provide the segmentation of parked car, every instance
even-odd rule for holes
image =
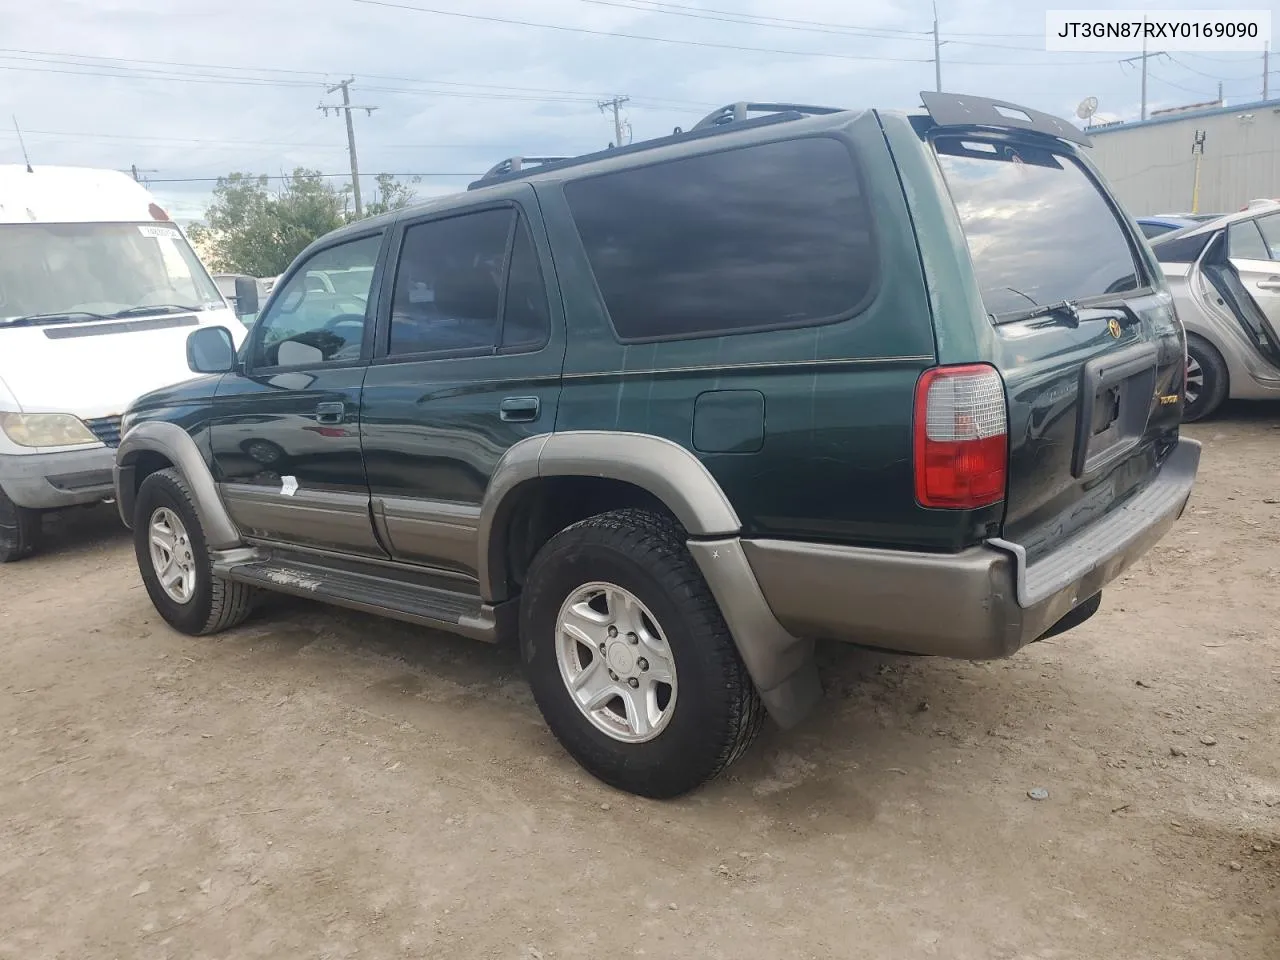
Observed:
[[[120,172],[82,168],[0,165],[0,563],[25,558],[37,549],[45,512],[96,503],[113,497],[112,471],[123,409],[140,393],[192,376],[187,364],[186,337],[192,329],[225,324],[233,318],[225,302],[180,229],[142,186]]]
[[[261,280],[247,275],[239,274],[219,273],[213,275],[214,281],[224,298],[244,326],[251,326],[256,317],[260,303],[264,301],[269,292],[269,287]]]
[[[1149,240],[1164,234],[1203,222],[1219,218],[1221,214],[1163,214],[1137,218],[1137,222],[1143,233]]]
[[[1174,295],[1177,312],[1187,331],[1188,368],[1184,416],[1189,422],[1210,416],[1225,399],[1280,399],[1280,246],[1280,205],[1256,205],[1237,213],[1157,238],[1151,245]]]
[[[121,516],[133,527],[141,579],[161,616],[187,634],[215,633],[245,619],[260,589],[299,594],[493,642],[516,637],[535,699],[551,729],[582,766],[609,784],[650,797],[673,797],[713,777],[747,749],[766,710],[783,726],[795,725],[821,699],[812,639],[829,638],[914,654],[993,659],[1086,621],[1099,607],[1102,589],[1159,539],[1184,510],[1198,466],[1199,445],[1179,437],[1185,364],[1182,328],[1150,249],[1077,146],[1088,138],[1066,121],[992,100],[925,93],[926,114],[737,103],[670,137],[568,160],[503,163],[466,192],[347,226],[312,244],[280,280],[240,355],[218,330],[192,336],[193,367],[204,378],[141,398],[128,412],[116,473]],[[315,274],[362,276],[363,291],[316,289]]]

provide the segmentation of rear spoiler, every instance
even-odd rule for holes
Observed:
[[[1093,145],[1091,138],[1074,125],[1054,116],[1009,102],[973,96],[924,91],[920,95],[923,104],[935,124],[944,127],[992,127],[1030,131],[1088,147]]]

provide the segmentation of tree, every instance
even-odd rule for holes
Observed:
[[[407,207],[417,200],[417,196],[412,187],[421,181],[420,177],[414,176],[406,182],[398,181],[391,175],[383,173],[375,176],[376,187],[373,200],[365,205],[365,216],[374,216]]]
[[[193,238],[210,251],[210,266],[216,270],[265,277],[281,274],[299,253],[313,241],[350,220],[345,195],[336,189],[317,171],[297,167],[277,191],[270,191],[268,177],[235,172],[218,180],[213,200],[206,212],[207,227],[192,228]],[[393,187],[401,187],[392,180]]]

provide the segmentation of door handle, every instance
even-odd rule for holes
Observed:
[[[1268,290],[1280,290],[1280,277],[1273,277],[1266,280],[1259,281],[1256,285],[1259,289]]]
[[[345,404],[341,402],[321,402],[316,405],[316,419],[318,423],[333,424],[341,424],[345,418]]]
[[[514,397],[502,399],[500,406],[500,419],[507,422],[529,422],[534,421],[538,418],[540,410],[540,401],[538,397]]]

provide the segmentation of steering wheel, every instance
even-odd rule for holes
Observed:
[[[359,324],[362,328],[366,319],[364,313],[345,313],[333,317],[324,324],[322,329],[328,331],[332,331],[341,326]]]

